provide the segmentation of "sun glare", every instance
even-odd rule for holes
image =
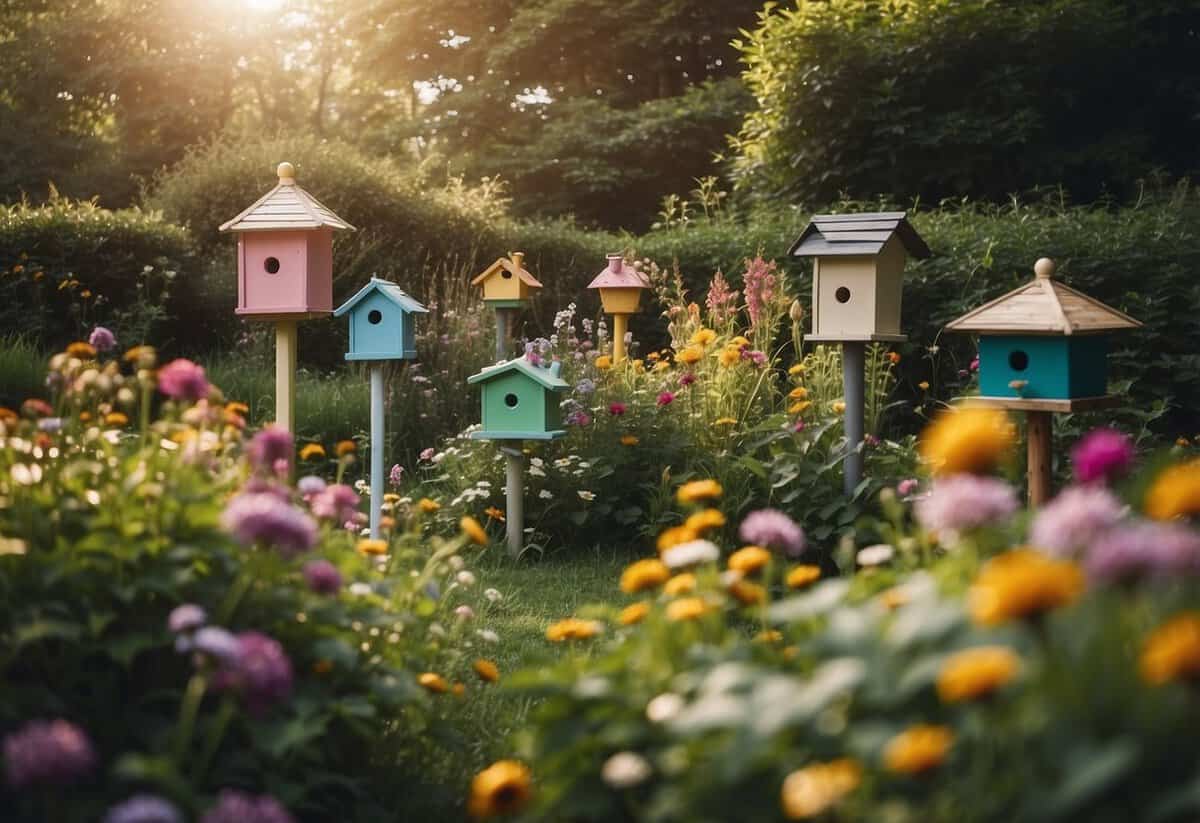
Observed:
[[[242,4],[249,10],[259,12],[267,12],[279,10],[284,5],[284,0],[241,0]]]

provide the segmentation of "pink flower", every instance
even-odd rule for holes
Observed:
[[[294,449],[293,436],[285,429],[272,425],[261,430],[252,438],[246,449],[247,458],[254,469],[262,471],[278,471],[278,462],[283,461],[283,474],[287,474]]]
[[[770,508],[764,508],[750,513],[741,523],[738,532],[740,538],[748,543],[780,549],[790,556],[797,556],[803,553],[806,543],[805,535],[801,527],[782,511]]]
[[[1038,510],[1031,527],[1030,540],[1033,546],[1060,556],[1071,556],[1087,548],[1097,538],[1112,528],[1125,516],[1126,506],[1103,486],[1071,486]]]
[[[969,367],[970,371],[974,372],[978,371],[979,367],[979,359],[980,358],[976,357],[971,360]]]
[[[706,300],[706,306],[712,323],[719,325],[732,318],[736,310],[736,303],[739,292],[731,289],[722,272],[718,270],[711,281]]]
[[[903,496],[907,496],[913,493],[917,488],[919,484],[915,478],[907,478],[900,481],[897,486],[897,493]]]
[[[680,376],[679,382],[682,387],[687,387],[694,383],[697,379],[695,373],[689,372]]]
[[[197,401],[206,397],[210,390],[210,385],[206,378],[204,368],[189,360],[180,357],[163,366],[158,372],[158,390],[170,398]]]
[[[420,452],[419,459],[424,462],[431,461],[437,451],[432,447],[428,447]]]
[[[1070,453],[1077,481],[1081,483],[1106,483],[1129,470],[1134,461],[1134,448],[1129,437],[1117,431],[1107,428],[1099,428],[1091,431],[1076,444]]]
[[[792,426],[792,431],[796,433],[802,432],[806,427],[805,422],[801,419],[797,419]]]
[[[221,517],[221,525],[240,542],[248,546],[261,543],[276,547],[286,556],[298,554],[311,548],[317,541],[317,526],[307,514],[274,494],[265,493],[242,493],[232,499],[226,507]]]
[[[669,405],[674,401],[675,397],[674,393],[667,391],[662,391],[657,397],[656,404],[661,407]]]
[[[980,527],[1006,519],[1018,509],[1016,493],[1012,486],[998,479],[964,474],[957,474],[937,480],[928,494],[915,504],[916,519],[924,528],[942,535],[943,539],[952,538],[955,533]]]
[[[342,523],[353,520],[359,506],[359,498],[354,489],[344,484],[334,484],[328,486],[313,498],[311,505],[313,514],[320,518]]]
[[[747,311],[752,329],[762,321],[771,319],[764,316],[768,305],[774,297],[777,283],[776,264],[773,260],[770,264],[758,255],[752,260],[746,260],[747,268],[743,275],[743,280]]]
[[[342,585],[342,577],[337,567],[327,560],[322,559],[313,561],[305,565],[302,571],[305,580],[312,592],[319,594],[336,594]]]
[[[96,326],[90,334],[88,342],[99,352],[105,352],[114,348],[116,344],[116,339],[111,330],[101,326]]]
[[[614,402],[609,405],[608,410],[611,416],[621,416],[625,414],[627,410],[626,404],[619,402]]]

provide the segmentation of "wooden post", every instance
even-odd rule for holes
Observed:
[[[865,425],[865,343],[847,341],[842,344],[844,396],[845,407],[843,417],[848,451],[844,460],[844,492],[847,497],[852,497],[863,477],[863,458],[862,447]]]
[[[376,362],[370,366],[370,516],[369,522],[371,539],[379,539],[384,486],[385,421],[384,412],[384,376],[382,363]]]
[[[1052,421],[1051,412],[1030,410],[1026,412],[1027,432],[1027,470],[1028,502],[1031,507],[1038,507],[1051,498],[1052,471]]]
[[[524,455],[518,441],[515,446],[502,445],[501,450],[506,458],[506,530],[508,550],[511,556],[518,557],[524,545],[523,487]]]
[[[624,314],[613,314],[613,361],[614,365],[624,360],[626,356],[625,338],[627,331],[628,319],[628,315]]]
[[[276,404],[275,423],[289,432],[295,434],[295,377],[297,365],[297,321],[293,319],[278,319],[276,323]]]

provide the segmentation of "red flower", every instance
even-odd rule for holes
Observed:
[[[656,402],[658,406],[666,406],[673,402],[675,398],[674,394],[668,391],[664,391],[659,394]]]
[[[618,402],[613,402],[608,406],[609,413],[613,416],[622,416],[627,411],[627,407],[624,403]]]

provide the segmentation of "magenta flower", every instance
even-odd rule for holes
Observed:
[[[687,372],[680,376],[679,382],[682,387],[686,387],[691,385],[697,380],[696,375],[692,372]]]
[[[793,432],[798,433],[802,432],[806,427],[805,421],[802,419],[797,419],[794,424],[792,424],[791,428]]]
[[[88,341],[98,352],[108,352],[116,346],[116,338],[112,331],[102,326],[96,326],[90,334]]]
[[[344,523],[354,518],[359,506],[359,497],[352,487],[342,484],[334,484],[327,487],[313,498],[311,502],[312,513],[319,518],[330,520],[339,523]]]
[[[19,788],[37,783],[66,784],[85,776],[94,768],[96,758],[90,741],[81,728],[63,719],[50,721],[32,721],[4,738],[3,746],[6,777],[10,787]]]
[[[1081,483],[1106,483],[1127,472],[1132,466],[1134,459],[1134,450],[1132,442],[1128,436],[1109,428],[1099,428],[1091,431],[1082,438],[1071,451],[1071,458],[1077,481]]]
[[[626,404],[621,402],[614,402],[609,405],[608,410],[611,416],[621,416],[625,414],[627,410]]]
[[[787,515],[781,511],[770,508],[764,508],[750,513],[740,524],[738,535],[742,540],[755,545],[779,549],[791,556],[797,556],[803,553],[806,543],[805,535],[801,527]]]
[[[976,372],[979,368],[979,360],[978,355],[970,361],[969,368],[971,372]]]
[[[918,487],[919,483],[915,478],[907,478],[897,483],[897,493],[903,496],[907,496],[915,492]]]
[[[322,559],[310,562],[303,567],[303,575],[310,590],[315,593],[327,595],[337,593],[342,585],[342,577],[338,569],[330,561]]]
[[[258,713],[287,698],[292,690],[293,674],[291,663],[279,642],[268,636],[256,631],[246,631],[237,636],[238,649],[236,658],[223,666],[214,678],[214,688],[238,691],[245,701],[249,710]]]
[[[591,424],[592,420],[591,416],[584,410],[580,409],[576,409],[568,414],[566,421],[567,424],[581,427],[585,427]]]
[[[389,481],[393,486],[398,488],[401,484],[403,479],[404,469],[400,464],[394,464],[389,473]]]
[[[317,525],[306,513],[272,493],[242,493],[232,499],[226,507],[221,517],[222,527],[244,545],[251,546],[258,544],[270,545],[278,549],[286,556],[296,555],[313,547],[317,539]]]
[[[204,814],[199,823],[295,823],[294,819],[278,801],[269,795],[256,796],[230,789],[223,789],[218,797],[217,803]]]
[[[656,404],[660,407],[669,405],[675,400],[675,395],[669,391],[662,391],[657,397]]]
[[[1087,548],[1095,539],[1117,524],[1125,516],[1127,507],[1103,486],[1074,486],[1066,489],[1036,512],[1030,532],[1030,541],[1036,547],[1058,556],[1072,556]]]
[[[271,472],[275,471],[278,464],[283,461],[285,468],[289,466],[294,452],[294,442],[292,436],[287,430],[275,425],[269,425],[255,434],[245,449],[247,458],[254,470]]]
[[[998,522],[1011,516],[1018,509],[1018,500],[1014,488],[1000,479],[960,474],[936,480],[928,494],[915,503],[915,516],[923,527],[940,535],[943,539],[952,540],[957,533]]]
[[[762,351],[752,350],[744,346],[741,350],[740,355],[742,360],[750,360],[756,366],[760,366],[766,363],[767,357]]]
[[[419,459],[424,462],[431,461],[437,451],[433,447],[428,447],[420,452]]]
[[[197,401],[207,397],[210,391],[210,385],[206,378],[204,368],[187,359],[177,358],[158,370],[158,388],[161,393],[174,399]]]

